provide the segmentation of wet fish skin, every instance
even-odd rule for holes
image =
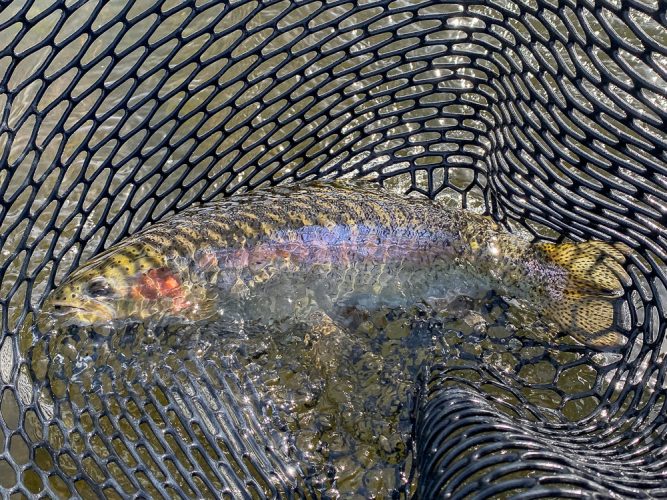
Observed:
[[[432,296],[488,289],[533,303],[543,314],[591,345],[618,345],[624,339],[613,330],[613,311],[607,306],[622,293],[622,255],[616,247],[600,242],[557,245],[531,242],[501,229],[491,218],[462,210],[451,210],[432,200],[403,197],[369,184],[317,181],[295,185],[274,187],[191,208],[139,232],[92,259],[66,279],[52,294],[44,309],[61,312],[74,323],[89,324],[131,317],[141,319],[175,315],[196,320],[216,312],[233,317],[277,320],[302,313],[291,303],[308,300],[325,311],[338,304],[362,304],[366,307],[409,305]],[[587,307],[585,316],[595,316],[594,320],[579,318],[578,306],[586,301],[604,311],[593,315],[595,308]]]

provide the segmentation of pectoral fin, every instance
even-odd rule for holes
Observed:
[[[305,322],[308,328],[308,332],[305,340],[311,344],[315,357],[316,369],[322,370],[326,373],[333,373],[337,368],[339,364],[341,355],[351,344],[352,340],[346,329],[334,321],[331,316],[320,310],[312,312],[305,317]]]

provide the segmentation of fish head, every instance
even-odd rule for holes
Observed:
[[[105,324],[117,321],[154,319],[158,320],[166,316],[184,315],[194,306],[190,287],[185,287],[179,272],[167,266],[165,257],[144,246],[128,246],[103,253],[72,273],[54,290],[45,303],[42,310],[64,326],[70,325],[87,326]]]
[[[65,324],[75,324],[80,326],[95,325],[108,322],[130,316],[127,310],[127,291],[129,287],[127,280],[104,274],[103,269],[95,267],[73,272],[49,297],[41,309]]]

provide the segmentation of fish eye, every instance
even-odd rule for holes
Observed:
[[[86,294],[94,298],[99,298],[108,297],[113,295],[113,290],[109,283],[105,279],[101,278],[97,278],[90,281],[86,288]]]

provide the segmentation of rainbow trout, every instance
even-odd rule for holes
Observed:
[[[366,183],[317,182],[254,191],[190,209],[135,234],[97,256],[71,274],[51,295],[44,307],[67,324],[89,325],[131,319],[180,318],[193,321],[215,316],[220,321],[256,321],[266,325],[279,325],[314,317],[336,318],[336,311],[348,307],[371,308],[409,306],[423,301],[491,290],[523,301],[560,328],[590,346],[620,346],[626,338],[614,330],[614,302],[623,292],[623,254],[616,245],[595,241],[580,243],[536,243],[502,230],[491,218],[461,210],[450,210],[431,200],[402,197]]]

